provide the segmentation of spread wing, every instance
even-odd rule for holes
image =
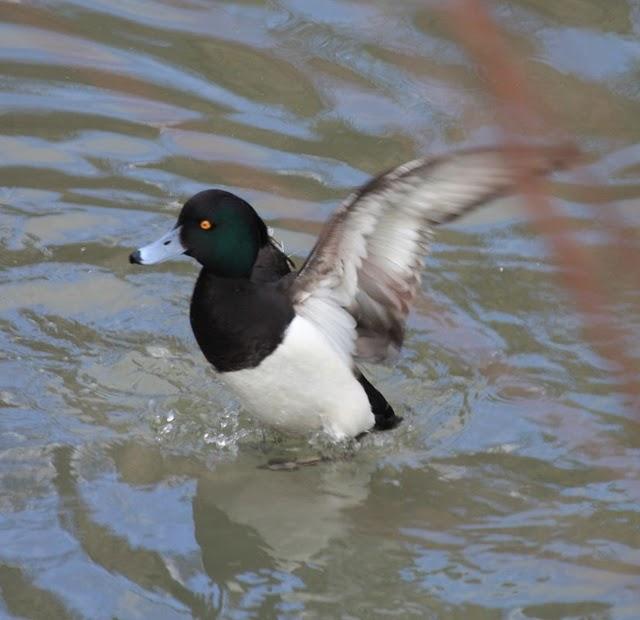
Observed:
[[[328,221],[289,291],[297,313],[312,321],[327,337],[350,364],[354,357],[364,361],[381,361],[400,348],[403,340],[405,320],[420,285],[420,273],[434,228],[496,198],[517,190],[521,182],[534,175],[541,175],[567,166],[575,157],[575,151],[567,147],[511,147],[468,150],[437,158],[421,158],[404,164],[377,177],[347,198]]]

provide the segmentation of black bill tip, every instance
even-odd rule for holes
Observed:
[[[142,264],[141,259],[141,255],[139,250],[134,250],[129,256],[129,260],[130,264]]]

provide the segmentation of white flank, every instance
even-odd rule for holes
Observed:
[[[226,373],[220,376],[235,392],[252,415],[269,425],[286,432],[301,434],[322,430],[336,440],[353,437],[372,428],[375,422],[366,393],[354,376],[349,364],[331,345],[324,334],[308,319],[297,315],[288,327],[283,341],[275,351],[254,368]]]

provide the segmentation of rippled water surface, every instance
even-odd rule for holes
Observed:
[[[422,296],[412,317],[405,350],[396,364],[369,371],[406,422],[395,432],[367,438],[353,454],[336,453],[333,461],[287,473],[259,468],[271,458],[313,455],[319,447],[266,434],[252,424],[206,365],[188,328],[188,301],[197,267],[186,259],[142,270],[128,265],[127,252],[169,228],[184,198],[210,185],[232,190],[253,203],[298,260],[308,251],[321,223],[347,193],[373,173],[418,155],[493,140],[493,107],[473,66],[434,7],[416,0],[233,1],[176,0],[58,1],[0,0],[0,616],[36,618],[512,618],[640,618],[640,428],[606,363],[587,344],[572,302],[560,286],[548,248],[515,202],[506,201],[441,232],[425,267]],[[620,200],[630,233],[640,233],[636,213],[640,191],[640,3],[636,0],[500,0],[494,7],[533,87],[592,157],[588,182],[573,174],[555,178],[550,193],[574,222],[583,246],[600,255],[608,239],[597,210]],[[604,265],[617,290],[614,309],[628,320],[632,350],[639,351],[638,291],[623,277],[639,265]]]

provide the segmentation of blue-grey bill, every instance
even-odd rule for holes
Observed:
[[[178,256],[186,252],[186,248],[182,244],[180,238],[180,227],[176,227],[155,241],[132,252],[129,258],[131,263],[136,263],[145,265],[159,263]]]

